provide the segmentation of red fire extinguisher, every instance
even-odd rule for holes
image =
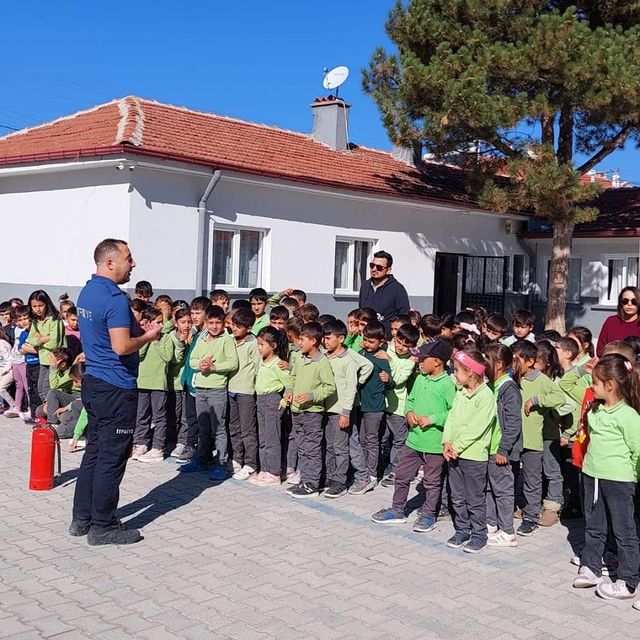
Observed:
[[[29,489],[37,491],[51,490],[54,486],[54,465],[57,453],[58,469],[59,474],[61,471],[61,456],[60,443],[58,435],[54,428],[48,425],[44,425],[33,428],[32,435],[31,459],[29,483]]]

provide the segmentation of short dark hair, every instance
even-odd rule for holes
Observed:
[[[231,308],[234,311],[238,309],[244,308],[245,309],[251,309],[251,305],[249,301],[245,299],[238,299],[233,301]]]
[[[298,308],[299,306],[298,300],[290,296],[286,296],[280,300],[280,306],[284,306],[290,313],[294,310]]]
[[[384,340],[386,336],[385,331],[385,327],[380,321],[376,320],[371,320],[364,328],[363,333],[363,337],[366,338],[381,340]]]
[[[345,324],[341,320],[335,319],[328,322],[323,325],[323,332],[325,336],[329,335],[333,335],[347,337],[347,329]]]
[[[171,298],[171,297],[165,294],[161,294],[156,297],[155,301],[156,303],[161,302],[166,302],[170,305],[174,304]]]
[[[198,296],[192,300],[190,304],[190,308],[194,310],[200,311],[204,310],[205,312],[211,304],[211,301],[207,297],[203,296]]]
[[[442,327],[450,330],[453,329],[454,323],[455,314],[451,313],[452,312],[447,312],[441,316]]]
[[[353,317],[357,319],[359,319],[360,315],[360,308],[355,308],[357,309],[353,309],[347,314],[347,318],[351,318]]]
[[[528,326],[534,326],[535,322],[535,315],[531,312],[525,309],[519,309],[515,311],[512,317],[512,325],[515,325],[523,327]]]
[[[254,299],[263,302],[267,302],[269,296],[264,288],[259,287],[251,290],[249,294],[249,299],[250,301]]]
[[[486,327],[493,332],[498,333],[504,336],[509,328],[509,324],[507,319],[503,315],[496,313],[491,313],[487,318],[486,323]]]
[[[227,291],[222,289],[214,289],[209,292],[209,297],[212,302],[215,299],[225,299],[230,302],[230,297]]]
[[[531,359],[535,360],[537,356],[537,348],[535,344],[527,340],[518,340],[510,347],[514,355],[519,355],[526,359]]]
[[[250,309],[241,308],[235,310],[233,314],[231,322],[237,326],[245,328],[252,328],[256,320],[254,312]]]
[[[425,314],[420,321],[420,328],[425,338],[434,338],[440,335],[442,331],[442,320],[438,315],[432,314]]]
[[[300,319],[303,324],[311,323],[316,321],[320,314],[318,308],[314,305],[310,303],[306,303],[294,311],[294,316]]]
[[[67,309],[67,317],[71,315],[76,316],[78,315],[78,311],[76,306],[74,304]]]
[[[180,308],[175,311],[174,318],[174,320],[177,321],[185,317],[190,317],[190,312],[189,308]]]
[[[570,352],[572,361],[576,358],[579,352],[579,347],[576,341],[568,336],[564,336],[557,340],[557,346],[562,350]]]
[[[98,265],[102,264],[108,257],[118,252],[118,245],[127,245],[128,243],[123,240],[111,238],[107,238],[103,240],[95,247],[93,256],[95,264]]]
[[[289,310],[285,306],[280,305],[273,307],[270,311],[270,315],[269,313],[270,320],[288,320],[290,316]]]
[[[542,332],[534,337],[536,343],[540,341],[545,340],[556,342],[560,339],[561,335],[558,331],[550,329]],[[570,331],[568,334],[572,333]]]
[[[85,362],[77,362],[70,367],[69,373],[70,377],[78,379],[83,380],[85,372]]]
[[[15,313],[16,317],[28,315],[30,315],[30,308],[26,305],[22,305],[15,310]]]
[[[162,314],[161,310],[157,308],[152,305],[146,305],[142,312],[142,319],[148,321],[152,321]]]
[[[306,293],[302,290],[298,289],[293,289],[295,290],[292,290],[289,297],[292,297],[300,300],[304,303],[302,304],[306,303],[307,297]]]
[[[384,259],[387,261],[387,268],[391,267],[393,263],[393,259],[392,255],[385,251],[381,250],[382,251],[378,251],[373,254],[373,258]]]
[[[326,323],[331,322],[336,320],[335,316],[334,316],[330,314],[320,314],[322,315],[318,316],[317,321],[318,322],[324,326]]]
[[[377,321],[377,312],[371,308],[364,307],[359,309],[358,321],[364,321],[368,322]]]
[[[224,321],[225,319],[225,313],[223,309],[218,305],[211,305],[208,309],[206,315],[207,319],[216,319]]]
[[[286,323],[286,331],[294,334],[297,336],[299,336],[302,329],[303,325],[299,319],[295,317],[290,317]]]
[[[152,286],[150,282],[145,280],[141,280],[135,284],[135,293],[143,295],[149,297],[153,296],[153,290]]]
[[[304,324],[300,332],[300,337],[304,336],[313,339],[316,343],[316,345],[320,345],[324,334],[322,325],[316,322],[310,322]]]
[[[139,299],[134,299],[130,301],[130,307],[134,310],[140,313],[141,313],[149,306],[148,303],[143,300]]]
[[[390,322],[393,323],[400,323],[400,325],[409,324],[411,324],[411,319],[409,315],[403,314],[401,314],[397,316]],[[422,316],[425,317],[427,316]]]
[[[399,327],[396,336],[398,338],[409,344],[410,347],[415,347],[420,339],[420,333],[417,327],[410,323],[405,323]]]
[[[53,350],[52,353],[55,357],[65,362],[68,367],[72,365],[73,359],[71,352],[68,348],[64,347],[60,347]]]

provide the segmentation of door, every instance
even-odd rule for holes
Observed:
[[[462,256],[455,254],[442,253],[438,252],[435,258],[434,308],[434,314],[443,315],[447,313],[456,313],[458,310],[458,297],[459,261]]]
[[[473,307],[483,307],[490,313],[497,313],[504,314],[505,304],[505,293],[507,278],[507,263],[505,257],[483,256],[463,256],[462,288],[462,308]]]

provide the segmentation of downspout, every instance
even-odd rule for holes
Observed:
[[[198,232],[197,241],[196,268],[195,297],[201,296],[204,288],[204,274],[205,264],[204,255],[206,224],[206,206],[209,198],[219,181],[222,174],[220,170],[215,170],[212,175],[202,196],[200,199],[197,211],[198,213]]]

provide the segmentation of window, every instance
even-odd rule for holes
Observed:
[[[506,264],[508,269],[508,257],[483,257],[467,256],[465,259],[466,271],[465,292],[479,294],[502,294],[504,287],[505,266]]]
[[[212,288],[223,287],[242,289],[250,289],[261,285],[262,278],[262,248],[265,231],[249,229],[229,229],[215,227],[213,234]]]
[[[368,270],[368,262],[370,262],[374,241],[337,238],[335,245],[334,288],[335,292],[353,293],[359,291],[362,284],[367,278]]]
[[[603,283],[603,289],[602,302],[605,303],[617,304],[618,297],[623,288],[627,286],[638,286],[638,265],[639,261],[638,257],[632,257],[621,255],[615,255],[613,256],[605,256],[603,261],[607,269],[606,283]]]
[[[512,286],[511,288],[513,292],[520,293],[524,293],[526,280],[525,273],[525,259],[524,255],[515,254],[513,258]]]
[[[581,258],[574,258],[570,258],[567,288],[567,294],[566,296],[567,302],[574,303],[579,303],[581,298],[581,273],[582,269]],[[547,270],[546,275],[547,285],[546,289],[548,299],[550,280],[551,264],[551,260],[547,259]]]

